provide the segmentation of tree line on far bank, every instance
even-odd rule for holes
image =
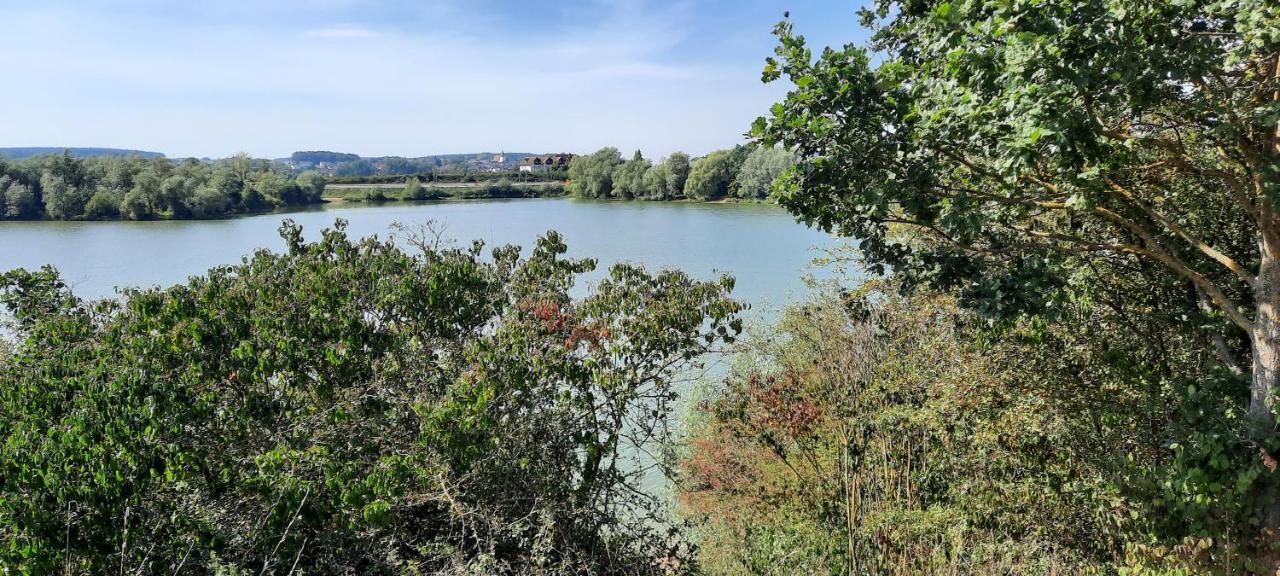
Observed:
[[[325,178],[317,172],[304,172],[295,176],[274,170],[269,161],[251,158],[243,154],[217,161],[198,161],[193,159],[177,162],[165,158],[107,157],[75,158],[66,153],[12,161],[0,160],[0,219],[99,220],[122,219],[140,220],[217,218],[286,206],[319,203],[326,184]]]
[[[21,220],[209,219],[262,211],[281,207],[320,203],[329,178],[313,170],[293,174],[268,160],[251,158],[243,154],[221,160],[177,160],[136,156],[99,156],[76,158],[65,152],[60,155],[47,155],[15,160],[0,159],[0,219]],[[724,198],[763,199],[769,196],[773,181],[795,163],[795,156],[785,149],[739,146],[695,158],[679,151],[654,163],[637,152],[627,161],[616,148],[607,147],[588,155],[576,157],[569,166],[567,190],[578,197],[659,200],[715,200]]]
[[[685,199],[712,200],[730,197],[746,199],[763,199],[768,197],[774,180],[795,163],[795,155],[783,148],[740,146],[730,149],[714,151],[704,157],[693,159],[683,152],[676,152],[655,163],[636,151],[630,160],[624,160],[618,148],[606,147],[591,154],[574,158],[569,165],[569,190],[578,197],[657,200]]]

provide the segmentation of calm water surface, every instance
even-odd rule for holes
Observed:
[[[705,280],[725,271],[737,277],[735,296],[753,305],[747,317],[767,321],[781,305],[804,296],[803,276],[812,260],[838,241],[799,224],[779,207],[755,204],[725,204],[602,202],[565,199],[462,201],[413,204],[333,205],[305,211],[214,221],[141,222],[0,222],[0,270],[54,264],[81,297],[109,297],[125,286],[170,286],[215,266],[235,263],[258,248],[284,249],[277,230],[286,217],[302,224],[306,238],[315,239],[338,218],[347,219],[352,236],[389,235],[393,223],[412,225],[433,221],[444,226],[446,235],[462,243],[481,238],[489,245],[518,244],[529,248],[538,236],[553,228],[566,238],[571,256],[598,258],[600,267],[585,278],[587,286],[615,261],[631,261],[651,267],[676,267]],[[725,373],[727,359],[717,356],[676,384],[683,393],[675,409],[677,431],[690,402],[693,383]],[[670,495],[666,478],[650,469],[641,484],[649,493]],[[623,466],[647,469],[652,461],[647,453],[626,449]]]
[[[332,205],[305,211],[213,221],[117,222],[0,222],[0,270],[56,265],[80,297],[113,296],[119,286],[169,286],[217,265],[231,264],[260,247],[279,251],[285,247],[276,230],[287,217],[301,224],[310,240],[340,217],[348,221],[350,234],[387,236],[393,223],[415,224],[433,221],[443,225],[447,236],[465,243],[480,238],[491,246],[506,244],[530,246],[538,236],[553,228],[565,236],[572,256],[597,257],[601,270],[587,278],[588,283],[615,261],[630,261],[653,267],[677,267],[705,280],[722,271],[737,277],[735,296],[750,302],[758,315],[803,295],[802,276],[811,260],[837,240],[799,224],[781,208],[757,204],[724,204],[603,202],[562,199],[537,199],[369,205]]]

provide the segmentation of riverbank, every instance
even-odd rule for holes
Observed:
[[[560,182],[542,182],[520,183],[498,182],[494,183],[448,183],[412,186],[404,184],[331,184],[324,189],[323,200],[329,202],[368,202],[461,199],[551,198],[565,196],[565,185]]]
[[[427,185],[419,185],[416,189],[401,183],[351,184],[331,184],[326,187],[322,198],[325,203],[399,202],[404,201],[508,199],[519,198],[561,198],[570,196],[562,182],[543,182],[515,183],[500,182],[496,183],[442,183]],[[712,199],[679,198],[663,199],[590,199],[614,202],[651,202],[713,204],[751,204],[768,203],[767,200],[723,197]]]

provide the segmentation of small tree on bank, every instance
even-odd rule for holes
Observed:
[[[689,174],[691,169],[689,156],[683,152],[674,152],[663,162],[666,172],[667,183],[666,187],[669,193],[673,197],[679,197],[684,195],[684,191]]]
[[[795,155],[786,149],[760,147],[755,149],[746,157],[732,183],[731,190],[736,197],[751,199],[763,199],[769,196],[776,179],[795,163]]]
[[[696,161],[689,172],[684,189],[685,195],[690,198],[701,200],[718,199],[728,195],[739,170],[749,151],[742,146],[731,149],[714,151]]]
[[[615,148],[607,147],[587,156],[576,156],[570,162],[568,170],[571,192],[577,196],[589,198],[609,198],[613,192],[614,184],[612,178],[614,170],[623,163],[620,152]]]

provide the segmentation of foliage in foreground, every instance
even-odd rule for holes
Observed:
[[[666,573],[690,570],[690,549],[677,531],[660,528],[661,507],[638,489],[647,464],[638,449],[664,437],[673,379],[707,348],[736,334],[738,304],[727,296],[732,281],[697,282],[674,270],[653,274],[629,265],[616,265],[585,299],[569,297],[576,276],[593,268],[593,261],[564,259],[565,245],[552,232],[524,259],[514,247],[499,248],[483,259],[479,243],[467,248],[444,247],[415,235],[416,254],[375,238],[352,241],[338,228],[307,244],[296,226],[285,223],[286,253],[259,252],[236,266],[217,268],[174,288],[126,291],[120,300],[85,302],[74,297],[53,270],[10,272],[0,277],[0,297],[13,316],[0,376],[0,564],[14,574],[186,573],[325,574],[502,573]]]
[[[1280,443],[1276,412],[1280,400],[1280,192],[1280,5],[1270,0],[1187,0],[1168,2],[1051,0],[878,2],[862,12],[863,23],[874,32],[869,45],[824,50],[817,59],[787,21],[778,26],[778,57],[765,65],[766,82],[789,76],[796,88],[753,128],[762,141],[794,147],[803,160],[788,175],[780,202],[809,223],[859,237],[867,260],[880,270],[892,267],[904,282],[964,293],[967,305],[999,318],[1052,313],[1096,263],[1159,267],[1180,279],[1187,293],[1205,308],[1205,330],[1220,334],[1220,362],[1251,374],[1249,412],[1259,443]],[[1268,523],[1280,542],[1280,484],[1275,485]],[[891,232],[905,226],[931,242],[900,243]]]
[[[898,296],[894,287],[871,283],[854,292],[831,292],[785,312],[774,329],[740,341],[740,362],[723,384],[699,403],[683,468],[682,498],[686,514],[700,526],[702,563],[710,573],[912,574],[931,573],[996,574],[1098,573],[1221,574],[1268,573],[1266,539],[1259,537],[1260,484],[1275,468],[1259,459],[1245,429],[1239,378],[1217,367],[1211,348],[1162,321],[1103,303],[1071,308],[1059,322],[1026,322],[994,333],[945,295]]]
[[[1002,388],[1041,399],[1040,412],[1077,408],[1047,461],[1066,454],[1065,471],[1033,480],[1031,492],[1045,498],[1074,494],[1054,515],[1074,519],[1106,509],[1116,528],[1045,540],[1066,557],[1152,570],[1274,573],[1280,566],[1280,423],[1280,153],[1280,4],[1265,0],[1104,1],[1100,0],[922,1],[877,0],[860,13],[871,40],[814,53],[786,20],[776,28],[779,44],[763,73],[766,83],[788,78],[794,87],[752,130],[760,144],[786,146],[800,156],[778,185],[780,203],[812,226],[856,237],[870,272],[890,273],[906,294],[945,293],[993,330],[967,334],[1018,350],[1014,361],[987,364],[981,374]],[[1077,482],[1094,479],[1123,499],[1107,509],[1091,503]],[[946,485],[994,482],[980,470],[946,475]],[[1029,423],[1013,439],[1042,437],[1051,426]],[[995,515],[1002,530],[1026,526],[1025,519]],[[889,538],[874,546],[878,552],[901,550],[902,539]],[[928,551],[952,554],[954,542],[938,540]],[[1053,518],[1031,521],[1036,531],[1055,524]],[[914,402],[908,386],[893,402]],[[942,504],[966,501],[940,491]],[[946,388],[922,396],[925,406]]]

